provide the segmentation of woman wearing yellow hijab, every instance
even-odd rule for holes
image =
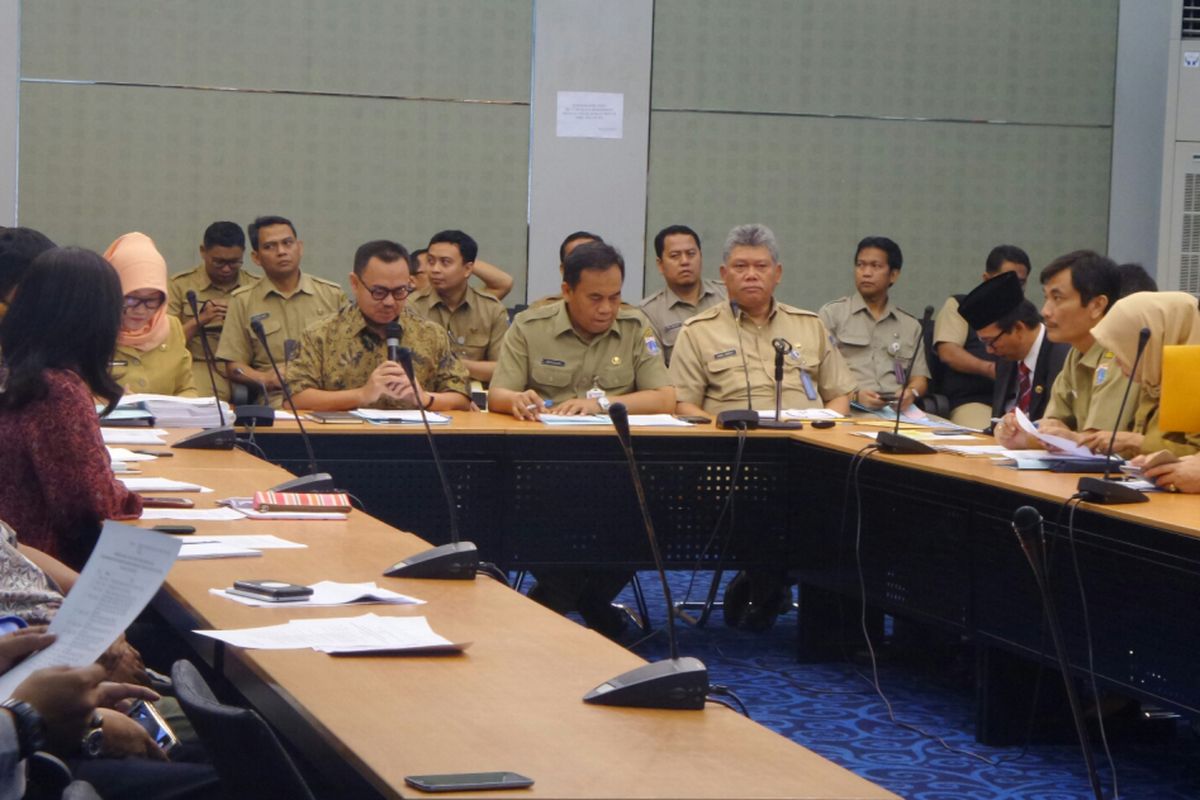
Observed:
[[[1135,451],[1145,453],[1166,449],[1180,456],[1195,454],[1200,450],[1200,431],[1162,432],[1158,425],[1158,403],[1162,379],[1163,345],[1200,344],[1200,304],[1195,296],[1182,292],[1139,292],[1120,299],[1109,312],[1091,331],[1095,340],[1114,354],[1117,362],[1127,375],[1135,360],[1138,338],[1142,328],[1150,329],[1150,336],[1136,374],[1131,376],[1154,402],[1146,414],[1140,408],[1137,419],[1145,419],[1141,433],[1124,434],[1126,438],[1118,452]]]
[[[179,319],[166,314],[167,284],[167,267],[164,259],[148,236],[137,231],[118,237],[104,254],[119,276],[124,299],[122,322],[112,362],[112,376],[128,392],[196,397],[197,393],[193,377],[191,359]]]

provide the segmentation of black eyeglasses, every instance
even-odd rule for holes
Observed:
[[[988,337],[978,336],[980,342],[984,344],[986,348],[992,348],[998,340],[1011,333],[1011,330],[1003,330],[994,337]]]
[[[151,298],[143,298],[132,296],[126,296],[124,299],[124,307],[127,311],[135,309],[139,306],[143,306],[150,311],[155,311],[164,304],[165,298],[158,296]]]
[[[414,283],[409,285],[393,288],[378,286],[367,287],[367,291],[374,300],[378,301],[382,301],[390,295],[397,301],[403,300],[416,289]]]

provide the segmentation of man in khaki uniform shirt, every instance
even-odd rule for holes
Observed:
[[[684,225],[672,225],[660,231],[655,237],[656,263],[667,285],[640,302],[639,307],[649,320],[663,348],[665,362],[669,365],[674,344],[685,321],[699,312],[726,301],[726,293],[724,285],[716,281],[702,279],[703,265],[700,238],[695,231]]]
[[[489,409],[511,414],[519,419],[536,419],[540,413],[563,414],[605,413],[611,403],[619,400],[634,414],[669,413],[676,402],[657,338],[641,313],[621,306],[620,297],[625,265],[618,251],[599,241],[576,247],[564,265],[563,302],[529,309],[518,315],[506,337],[489,392]],[[591,390],[602,397],[587,397]]]
[[[732,300],[707,310],[686,322],[678,339],[670,371],[678,399],[676,414],[715,414],[724,410],[747,407],[746,386],[749,372],[750,407],[761,411],[775,408],[774,339],[785,338],[791,346],[784,359],[783,408],[826,408],[849,414],[849,394],[856,389],[856,381],[840,352],[830,342],[828,332],[816,314],[776,302],[772,295],[783,274],[774,234],[762,224],[736,226],[727,237],[720,273]],[[737,304],[736,317],[731,304]]]
[[[216,355],[219,360],[227,361],[230,378],[254,388],[262,384],[270,393],[281,389],[266,352],[251,328],[252,319],[260,318],[273,356],[284,374],[305,329],[316,320],[336,312],[346,304],[345,294],[337,283],[300,273],[304,242],[297,240],[293,223],[281,217],[259,217],[249,228],[253,259],[264,271],[266,279],[253,286],[244,286],[233,293]],[[281,395],[273,395],[272,404],[278,407],[282,400]],[[297,344],[286,345],[289,340]]]
[[[473,379],[486,383],[491,380],[508,325],[507,311],[497,298],[479,291],[469,285],[478,249],[474,240],[462,231],[448,230],[437,233],[431,238],[428,249],[430,286],[414,294],[409,307],[419,315],[437,324],[448,334],[452,350],[464,364]]]
[[[1128,381],[1118,366],[1113,355],[1095,341],[1090,331],[1104,316],[1119,296],[1120,279],[1116,264],[1107,258],[1090,251],[1077,251],[1060,257],[1043,269],[1040,278],[1046,298],[1042,311],[1047,338],[1072,345],[1072,349],[1052,387],[1050,399],[1039,427],[1041,431],[1071,439],[1098,452],[1106,452],[1114,424],[1119,431],[1130,431],[1141,409],[1150,407],[1154,401],[1136,384],[1119,422],[1117,416]],[[1019,449],[1041,447],[1039,442],[1018,429],[1014,415],[1011,411],[995,426],[995,436],[1006,448]]]
[[[311,325],[302,336],[299,358],[292,365],[289,380],[297,407],[323,411],[343,411],[361,407],[413,409],[420,405],[430,410],[467,410],[469,406],[469,379],[465,365],[453,353],[443,328],[407,310],[406,300],[412,289],[408,252],[398,243],[381,240],[366,243],[357,249],[350,281],[357,302]],[[386,326],[395,321],[401,325],[400,347],[410,348],[417,387],[411,385],[401,365],[387,359]]]
[[[917,353],[922,334],[920,322],[908,313],[890,304],[889,291],[899,276],[903,261],[902,251],[895,242],[885,237],[868,237],[860,241],[856,251],[854,272],[856,293],[827,304],[820,309],[819,316],[855,376],[858,386],[852,400],[867,408],[875,410],[882,408],[901,392],[901,382],[905,383],[901,405],[905,409],[919,397],[928,393],[929,369],[923,352]]]
[[[205,231],[200,251],[202,263],[191,270],[171,277],[168,286],[168,315],[179,318],[192,360],[194,381],[200,396],[211,396],[212,389],[202,337],[206,336],[214,358],[229,305],[230,295],[241,286],[255,286],[262,278],[242,270],[245,245],[245,237],[240,226],[232,222],[213,222]],[[229,400],[229,385],[224,363],[219,361],[214,371],[218,397]],[[199,322],[195,317],[187,299],[188,290],[195,292],[199,306]]]
[[[604,242],[600,236],[583,230],[570,233],[564,239],[560,245],[559,251],[560,261],[559,266],[560,276],[564,271],[565,260],[576,247],[591,242]],[[562,301],[562,294],[554,294],[529,302],[529,308],[538,308]]]

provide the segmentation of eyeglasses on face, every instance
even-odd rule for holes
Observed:
[[[988,348],[994,347],[995,343],[1006,335],[1012,331],[1007,330],[1003,330],[993,337],[987,337],[979,336],[980,341]]]
[[[148,311],[155,311],[164,304],[165,298],[159,295],[149,298],[130,296],[124,296],[124,310],[133,310],[140,306],[144,306]]]
[[[392,288],[380,286],[373,286],[367,287],[367,291],[375,301],[383,301],[390,295],[397,301],[403,300],[416,289],[415,285],[410,283],[408,285]]]

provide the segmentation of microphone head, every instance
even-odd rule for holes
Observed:
[[[1139,333],[1138,346],[1139,350],[1143,349],[1146,345],[1151,335],[1151,331],[1149,327],[1143,327]]]
[[[1041,514],[1037,510],[1030,506],[1022,506],[1015,511],[1012,522],[1015,529],[1019,531],[1023,531],[1033,529],[1042,524],[1043,518]]]
[[[186,298],[189,305],[198,316],[197,307],[198,309],[198,298],[195,291],[189,289],[186,294]]]
[[[261,339],[265,339],[265,331],[261,320],[257,319],[251,319],[250,324],[252,331]]]
[[[406,347],[399,347],[397,354],[398,363],[401,365],[410,381],[414,381],[414,376],[412,356],[412,350]]]
[[[923,315],[923,319],[928,320],[933,317],[935,310],[933,305],[927,305],[924,310]]]
[[[385,336],[389,345],[393,343],[392,340],[398,343],[402,336],[403,328],[396,320],[394,320],[385,326]]]
[[[611,404],[609,408],[609,416],[615,425],[619,425],[628,426],[628,411],[626,405],[620,402],[616,402]]]
[[[787,340],[781,337],[773,339],[772,344],[776,352],[780,354],[785,354],[792,349],[791,343]]]

